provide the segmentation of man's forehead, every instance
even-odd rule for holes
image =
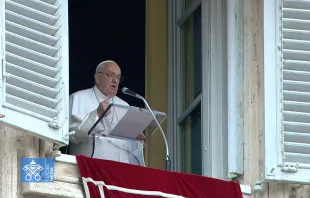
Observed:
[[[121,73],[120,67],[115,63],[107,63],[109,64],[105,65],[103,69],[108,72],[119,73]]]

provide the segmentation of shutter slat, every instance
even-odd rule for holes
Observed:
[[[54,5],[56,4],[57,0],[39,0],[41,1],[49,4]]]
[[[6,21],[6,26],[5,26],[7,31],[17,34],[39,42],[43,43],[47,45],[54,46],[56,43],[58,39],[57,37],[51,36],[29,28],[9,21]]]
[[[285,161],[292,162],[297,162],[301,163],[310,164],[310,154],[307,154],[295,153],[286,152],[284,153],[286,158]]]
[[[294,50],[288,50],[284,49],[283,52],[283,57],[284,55],[285,59],[296,60],[306,61],[310,61],[310,51]]]
[[[289,103],[291,101],[300,102],[306,106],[310,105],[310,93],[306,92],[287,91],[283,91],[283,94],[284,102],[288,102]]]
[[[284,153],[286,158],[285,161],[292,162],[297,162],[301,163],[310,164],[310,155],[308,154],[292,153],[286,152]]]
[[[53,26],[58,19],[58,17],[48,14],[32,8],[22,5],[27,1],[23,1],[19,3],[11,1],[12,0],[6,0],[6,9],[10,11],[14,12],[33,19]]]
[[[41,53],[34,51],[12,43],[6,42],[6,50],[11,53],[28,59],[50,66],[55,66],[58,61],[58,59],[50,56],[45,55]]]
[[[285,131],[284,134],[284,140],[287,142],[293,142],[302,143],[306,143],[310,142],[310,132],[308,133],[303,133],[289,132]]]
[[[310,51],[310,41],[303,41],[291,39],[283,39],[283,48],[287,49],[296,50]],[[309,23],[309,27],[310,29],[310,25]]]
[[[6,41],[7,41],[14,44],[19,45],[26,48],[36,51],[39,51],[44,54],[49,56],[53,56],[57,53],[58,49],[33,40],[27,38],[16,34],[11,32],[6,32]]]
[[[308,20],[310,19],[310,10],[304,9],[285,8],[283,8],[283,17],[284,19],[289,18],[293,19]]]
[[[50,14],[51,15],[55,14],[59,6],[55,6],[51,4],[47,3],[43,2],[45,1],[31,0],[26,0],[28,1],[22,0],[11,0],[18,3],[22,3],[24,5],[39,11]]]
[[[19,56],[6,52],[6,61],[12,63],[13,63],[16,65],[22,65],[24,69],[25,68],[32,71],[39,73],[40,73],[49,77],[53,77],[58,73],[58,69],[41,64]]]
[[[299,143],[289,142],[285,142],[285,147],[287,152],[292,153],[293,153],[310,154],[310,144],[306,143]]]
[[[7,20],[17,24],[25,26],[34,30],[39,31],[43,33],[47,34],[51,36],[55,34],[57,32],[58,28],[59,27],[51,26],[46,24],[32,19],[7,10],[5,16]]]
[[[309,92],[310,92],[310,83],[308,82],[295,81],[287,80],[283,80],[283,86],[284,90],[291,91]]]
[[[49,117],[56,117],[58,112],[56,110],[49,108],[45,107],[41,105],[36,104],[18,97],[7,94],[6,95],[6,99],[8,103],[13,104],[19,107],[24,109],[26,108],[31,111],[39,114],[42,115]]]
[[[310,31],[305,30],[301,30],[287,29],[283,29],[283,37],[284,39],[288,39],[305,40],[310,40]]]
[[[283,10],[290,8],[297,9],[301,9],[310,10],[310,6],[309,2],[300,1],[292,0],[286,0],[284,1],[283,2]]]
[[[283,70],[283,77],[287,80],[298,81],[309,82],[310,80],[310,72],[299,71],[293,70]]]
[[[284,127],[284,131],[290,131],[294,132],[307,133],[310,131],[310,124],[308,123],[303,123],[293,122],[283,121]]]
[[[289,111],[304,112],[308,112],[309,114],[310,110],[310,103],[304,102],[287,101],[285,101],[283,102],[284,106],[283,104],[284,108],[284,111]],[[285,115],[285,112],[284,113]]]
[[[298,112],[298,110],[297,109],[293,107],[291,110],[296,110],[294,111],[285,111],[283,112],[283,116],[284,120],[289,122],[293,122],[308,123],[310,119],[310,114],[307,112]]]
[[[59,80],[60,79],[51,78],[47,76],[41,75],[43,74],[37,73],[32,71],[21,67],[7,62],[6,65],[6,72],[20,77],[36,83],[39,83],[46,86],[53,88],[55,88]]]
[[[310,22],[309,20],[293,19],[283,19],[283,24],[284,24],[286,28],[290,29],[305,30],[310,30]]]
[[[34,103],[50,108],[55,109],[59,101],[43,96],[39,94],[34,93],[24,89],[8,84],[6,86],[6,90],[8,94],[13,95],[17,97],[21,98],[25,100],[28,100]]]
[[[292,70],[309,71],[310,73],[310,61],[306,61],[292,60],[283,60],[283,68],[285,69]]]
[[[27,90],[50,98],[56,98],[56,97],[60,90],[55,89],[30,81],[11,74],[9,78],[7,78],[7,83]]]

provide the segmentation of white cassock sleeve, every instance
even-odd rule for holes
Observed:
[[[98,119],[97,109],[95,109],[85,115],[82,106],[85,105],[85,100],[84,102],[83,100],[84,104],[73,96],[71,94],[70,97],[70,108],[69,106],[70,114],[70,127],[69,125],[70,131],[75,131],[75,134],[70,136],[70,142],[74,143],[78,143],[84,141],[85,141],[89,138],[88,133],[88,132],[93,125]],[[93,130],[96,133],[102,132],[106,131],[107,128],[103,122],[99,122]]]

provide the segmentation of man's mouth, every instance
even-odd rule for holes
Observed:
[[[117,86],[115,85],[111,85],[112,88],[117,88]]]

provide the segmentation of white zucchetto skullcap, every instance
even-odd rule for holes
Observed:
[[[100,70],[101,66],[107,63],[113,63],[118,64],[114,61],[110,60],[105,60],[107,61],[101,61],[103,62],[99,63],[96,69],[96,73],[97,72]]]

